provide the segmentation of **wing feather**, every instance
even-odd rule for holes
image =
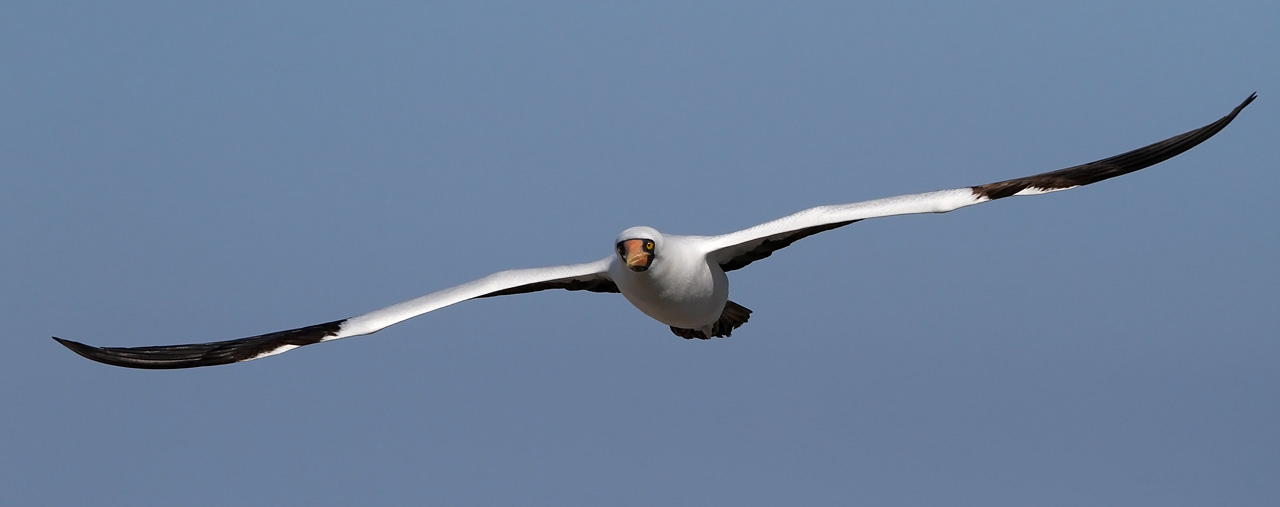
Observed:
[[[504,271],[473,281],[351,318],[305,327],[226,341],[160,346],[130,347],[97,347],[53,337],[60,343],[83,357],[114,366],[149,369],[172,369],[219,365],[246,361],[277,354],[302,346],[354,336],[370,334],[413,317],[474,298],[526,293],[551,289],[584,290],[595,292],[619,292],[608,274],[609,257],[596,262],[564,266]]]
[[[1115,156],[1059,170],[972,187],[905,195],[848,204],[815,207],[743,230],[706,239],[710,254],[721,266],[724,271],[739,269],[803,238],[865,219],[908,214],[948,212],[963,207],[1016,195],[1035,195],[1078,187],[1136,171],[1159,163],[1187,151],[1221,131],[1256,97],[1256,93],[1251,95],[1226,116],[1206,126]]]

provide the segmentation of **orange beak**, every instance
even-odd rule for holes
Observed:
[[[624,259],[627,265],[631,270],[639,272],[647,269],[653,258],[652,254],[644,249],[645,240],[637,239],[631,239],[622,242]]]

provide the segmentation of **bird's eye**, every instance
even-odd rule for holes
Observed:
[[[654,248],[654,243],[651,241],[647,241],[645,244],[645,249],[648,250],[653,250]]]

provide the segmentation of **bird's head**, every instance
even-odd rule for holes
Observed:
[[[631,270],[635,272],[643,272],[651,266],[657,256],[661,241],[661,234],[653,228],[647,227],[633,227],[624,231],[619,235],[615,245],[616,252],[622,262]]]

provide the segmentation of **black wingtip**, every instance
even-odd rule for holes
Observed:
[[[1043,191],[1061,190],[1090,184],[1143,169],[1167,160],[1191,149],[1220,132],[1236,118],[1239,113],[1257,97],[1256,91],[1229,113],[1216,121],[1197,129],[1115,156],[1076,166],[1026,177],[971,187],[975,195],[992,200],[1013,196],[1026,189],[1031,188]]]
[[[155,347],[121,348],[97,347],[74,341],[53,337],[53,339],[82,357],[101,363],[114,366],[141,369],[173,369],[228,364],[237,361],[229,357],[211,357],[202,350],[187,354],[163,354],[158,357],[155,353],[161,348]]]
[[[95,351],[97,348],[75,341],[62,339],[58,337],[51,337],[60,344],[83,357],[95,360]]]
[[[1240,104],[1234,108],[1232,112],[1222,119],[1228,122],[1235,118],[1240,112],[1257,98],[1257,92],[1255,91],[1249,96]]]
[[[174,369],[221,365],[250,360],[278,353],[296,347],[317,343],[336,336],[344,321],[340,320],[306,327],[226,341],[177,345],[136,347],[96,347],[69,340],[53,337],[59,343],[81,356],[94,361],[115,366],[145,369]]]
[[[1257,92],[1255,91],[1239,106],[1235,109],[1238,111],[1242,109],[1246,106],[1250,104],[1251,102],[1257,98]]]

